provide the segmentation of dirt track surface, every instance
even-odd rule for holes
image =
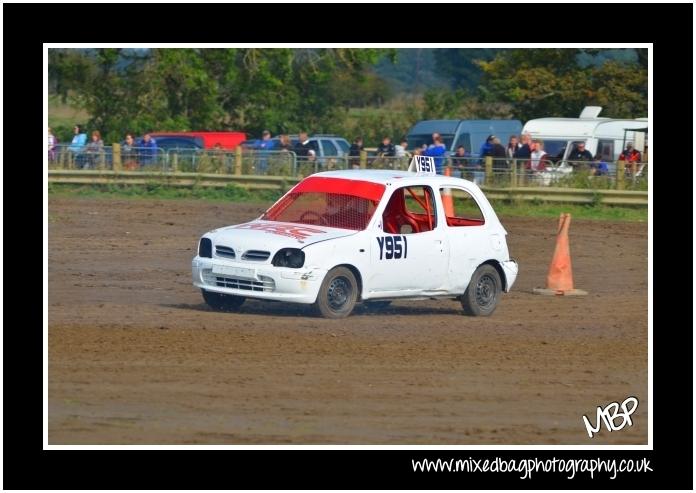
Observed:
[[[350,318],[338,321],[320,319],[304,306],[248,301],[238,315],[209,311],[190,279],[190,264],[200,235],[210,229],[251,219],[264,210],[264,204],[213,204],[209,202],[64,198],[52,196],[49,201],[49,444],[523,444],[647,444],[648,423],[647,362],[647,224],[572,220],[570,234],[575,286],[590,292],[588,297],[552,298],[530,294],[533,288],[543,285],[554,245],[556,220],[503,218],[511,252],[522,268],[516,284],[491,318],[468,318],[455,301],[395,302],[388,310],[372,314],[359,307]],[[586,413],[594,424],[596,407],[634,395],[641,401],[631,426],[612,433],[605,429],[589,440],[581,416]]]

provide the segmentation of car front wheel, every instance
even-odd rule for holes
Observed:
[[[487,263],[478,267],[475,271],[465,292],[460,299],[465,314],[472,316],[490,316],[495,310],[499,301],[502,290],[502,284],[500,276],[497,270],[492,266]]]
[[[327,273],[319,292],[315,305],[318,310],[324,318],[338,319],[347,317],[352,311],[356,303],[358,292],[358,283],[353,273],[350,269],[343,267],[336,267]]]
[[[207,291],[202,289],[202,295],[206,303],[213,309],[218,311],[235,312],[239,309],[246,299],[243,297]]]

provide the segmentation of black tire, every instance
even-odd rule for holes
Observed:
[[[372,311],[380,311],[386,309],[392,302],[392,300],[375,300],[373,301],[365,301],[364,305],[367,310]]]
[[[316,300],[315,306],[321,315],[326,318],[335,319],[345,318],[350,315],[354,308],[358,297],[358,283],[353,273],[350,269],[343,267],[336,267],[328,272],[323,281]]]
[[[465,314],[472,316],[490,316],[495,310],[499,302],[502,291],[502,282],[499,273],[492,265],[485,264],[478,267],[474,273],[466,290],[460,299]]]
[[[213,309],[217,311],[234,312],[238,311],[241,306],[245,301],[245,297],[207,291],[202,289],[202,295],[206,303]]]

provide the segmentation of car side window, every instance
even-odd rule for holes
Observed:
[[[329,140],[322,139],[321,142],[323,149],[323,155],[326,156],[337,156],[338,152],[336,146]]]
[[[425,186],[412,186],[410,187],[403,187],[395,190],[389,200],[383,214],[382,219],[383,230],[387,233],[394,234],[416,234],[431,231],[437,227],[437,212],[432,188]]]
[[[447,225],[453,227],[481,226],[485,223],[485,219],[479,205],[471,194],[465,190],[452,187],[442,187],[440,192],[445,212]]]
[[[350,149],[350,145],[346,142],[343,140],[338,140],[334,141],[336,142],[343,153],[343,154],[347,154],[348,153]]]

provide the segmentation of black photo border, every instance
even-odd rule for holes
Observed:
[[[283,42],[360,43],[496,43],[500,42],[551,43],[653,43],[655,111],[652,118],[659,122],[651,137],[661,139],[657,160],[665,159],[669,147],[682,159],[680,173],[691,169],[693,143],[678,125],[679,132],[688,138],[675,148],[674,135],[667,122],[683,122],[693,102],[692,54],[693,4],[600,4],[7,4],[3,5],[5,136],[3,176],[5,297],[4,302],[4,405],[3,409],[4,487],[10,489],[506,489],[691,489],[693,460],[692,408],[693,330],[683,307],[692,307],[692,284],[689,273],[676,271],[675,251],[691,250],[691,232],[673,232],[676,209],[681,221],[690,204],[678,204],[681,194],[653,191],[654,280],[653,450],[243,450],[43,450],[41,382],[43,307],[36,280],[41,278],[42,238],[42,169],[30,146],[39,132],[43,87],[42,43],[190,42],[249,43]],[[524,481],[516,474],[414,473],[411,459],[495,458],[649,459],[653,473],[623,474],[612,480],[607,474],[579,475],[571,481],[562,474],[539,473]],[[350,24],[360,18],[372,19],[373,29],[350,29]],[[658,171],[653,186],[669,187]],[[345,19],[340,29],[325,19]],[[18,150],[32,159],[16,160]]]

